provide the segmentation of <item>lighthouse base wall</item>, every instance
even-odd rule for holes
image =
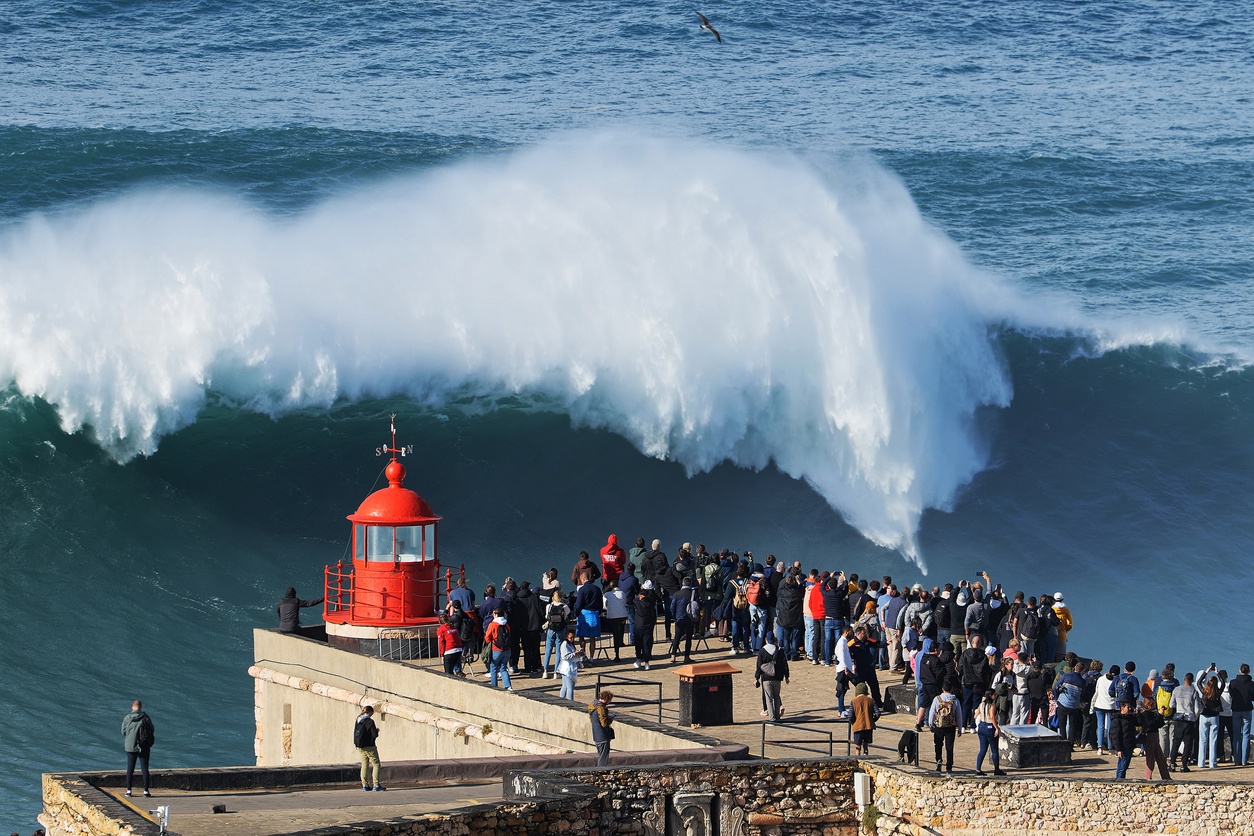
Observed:
[[[484,686],[483,681],[447,676],[441,670],[355,652],[300,636],[269,630],[254,630],[255,663],[248,671],[254,677],[256,730],[254,748],[257,766],[344,764],[358,759],[351,732],[363,705],[375,705],[375,721],[381,732],[377,745],[382,760],[423,760],[531,755],[551,756],[592,751],[588,716],[583,707],[547,694],[526,696]],[[644,751],[720,747],[725,743],[719,739],[622,716],[616,723],[616,751]]]

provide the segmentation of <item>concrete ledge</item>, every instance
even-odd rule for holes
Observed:
[[[343,765],[288,767],[229,767],[194,769],[155,770],[151,773],[153,787],[192,792],[253,789],[307,787],[358,783],[360,773],[358,764]],[[577,769],[595,766],[596,756],[593,752],[555,756],[515,756],[384,763],[381,769],[381,779],[388,784],[452,783],[504,777],[508,772],[528,770]],[[622,767],[673,764],[708,764],[749,759],[748,749],[743,744],[724,744],[702,748],[611,753],[612,765]],[[106,772],[50,774],[46,776],[68,786],[119,788],[125,786],[125,772]]]

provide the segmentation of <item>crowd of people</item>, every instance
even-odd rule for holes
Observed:
[[[648,669],[656,661],[690,661],[694,640],[722,638],[730,655],[757,654],[755,684],[763,689],[763,716],[778,721],[784,712],[780,684],[788,682],[790,662],[833,667],[838,715],[853,723],[860,750],[869,745],[876,718],[885,708],[880,676],[915,684],[916,732],[932,732],[938,770],[953,770],[953,740],[964,731],[979,734],[978,775],[987,754],[1000,775],[997,741],[1002,726],[1038,723],[1053,727],[1076,748],[1117,754],[1117,777],[1123,778],[1135,750],[1146,757],[1146,777],[1223,763],[1248,764],[1254,689],[1247,664],[1232,679],[1215,665],[1177,681],[1173,664],[1151,672],[1142,684],[1133,662],[1107,670],[1101,661],[1081,657],[1068,646],[1075,620],[1061,592],[1031,596],[1006,591],[983,571],[975,580],[934,586],[898,586],[891,577],[873,579],[787,564],[768,554],[760,563],[751,552],[717,551],[684,543],[672,561],[657,540],[638,539],[628,551],[611,534],[597,559],[582,551],[567,577],[554,566],[535,587],[508,577],[499,589],[488,583],[480,601],[462,578],[451,592],[441,621],[439,649],[449,673],[460,673],[472,658],[484,656],[489,683],[511,688],[510,674],[562,678],[562,695],[572,700],[579,670],[596,662],[597,650],[619,662],[627,652],[637,669]],[[660,623],[666,644],[655,652],[655,637]]]

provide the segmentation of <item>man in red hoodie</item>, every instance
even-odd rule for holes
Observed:
[[[618,544],[618,537],[614,534],[610,534],[607,543],[601,550],[601,556],[604,579],[608,581],[617,581],[626,566],[626,553]]]

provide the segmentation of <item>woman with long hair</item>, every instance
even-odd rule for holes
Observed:
[[[1007,774],[1000,769],[997,739],[1000,734],[995,692],[987,689],[982,700],[975,709],[974,716],[979,743],[975,774],[983,777],[987,774],[981,770],[986,753],[991,752],[994,776],[1001,776]]]

